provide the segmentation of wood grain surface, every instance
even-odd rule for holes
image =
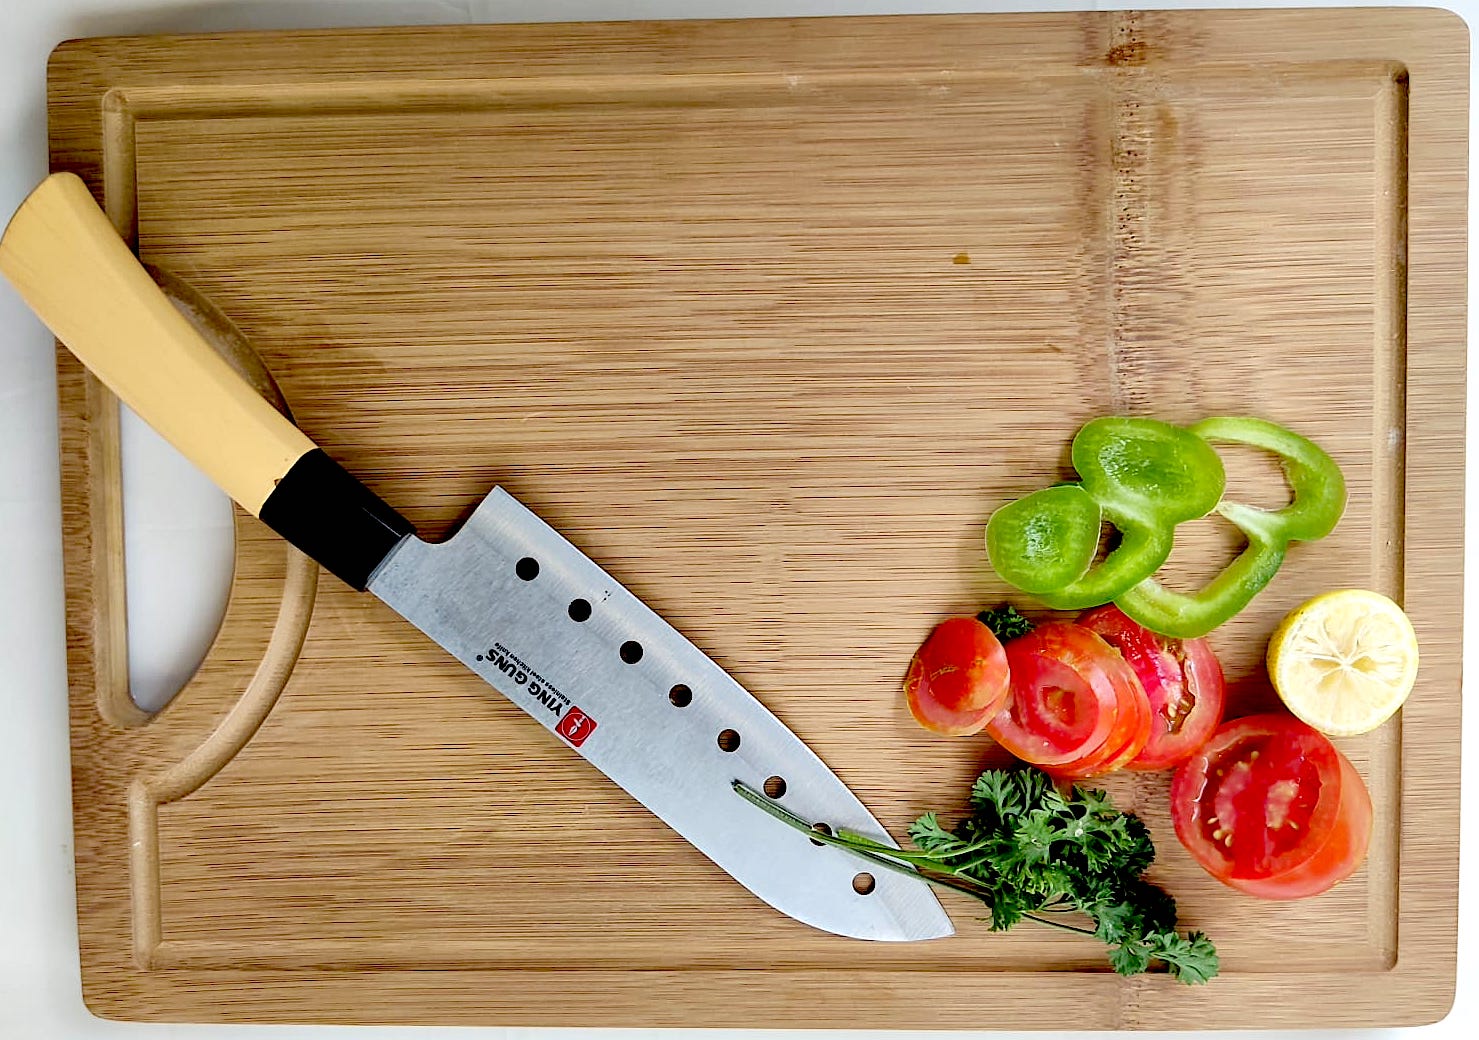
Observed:
[[[1297,552],[1250,609],[1215,635],[1238,714],[1274,704],[1260,666],[1267,635],[1286,610],[1331,586],[1370,586],[1404,602],[1420,634],[1424,671],[1407,709],[1375,734],[1339,742],[1371,786],[1377,824],[1369,863],[1330,894],[1295,904],[1260,903],[1222,888],[1191,863],[1169,828],[1166,775],[1111,777],[1106,786],[1150,823],[1160,852],[1153,874],[1220,946],[1225,974],[1204,988],[1110,974],[1097,944],[1041,928],[991,934],[972,905],[946,899],[959,934],[928,944],[867,944],[816,933],[765,906],[378,603],[324,578],[244,513],[227,617],[200,671],[170,707],[148,719],[127,700],[115,402],[64,353],[59,355],[79,921],[86,1002],[104,1017],[169,1020],[704,1026],[1161,1028],[1404,1025],[1441,1018],[1455,986],[1463,437],[1467,32],[1444,12],[1366,9],[507,26],[73,41],[52,56],[52,166],[81,173],[143,257],[211,297],[254,345],[304,431],[431,536],[444,536],[496,482],[516,494],[712,655],[807,741],[897,835],[921,810],[958,810],[973,774],[1002,755],[984,739],[934,739],[910,722],[899,689],[909,655],[934,622],[1003,599],[980,546],[992,506],[1064,474],[1071,433],[1093,415],[1262,414],[1315,438],[1341,462],[1352,498],[1337,533]],[[1235,546],[1211,521],[1189,526],[1172,563],[1185,583],[1211,573]],[[1272,505],[1264,460],[1229,455],[1232,496]]]

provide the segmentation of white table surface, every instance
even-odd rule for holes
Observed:
[[[52,342],[7,286],[0,281],[0,581],[0,917],[0,1038],[230,1040],[406,1037],[410,1040],[642,1035],[637,1031],[607,1030],[168,1026],[106,1022],[89,1015],[81,1000],[73,883]],[[52,46],[71,37],[166,32],[373,25],[640,18],[733,17],[1146,7],[1269,6],[1252,3],[999,3],[971,0],[491,0],[0,0],[0,222],[46,172],[44,67]],[[230,514],[225,499],[136,421],[125,428],[131,666],[135,691],[165,698],[194,668],[219,619],[230,571]],[[1325,1032],[1322,1037],[1457,1040],[1479,1035],[1479,996],[1471,976],[1479,946],[1472,907],[1479,867],[1473,824],[1479,804],[1472,768],[1464,776],[1464,845],[1460,909],[1459,984],[1454,1010],[1444,1021],[1421,1029]],[[786,1037],[790,1032],[729,1030],[673,1030],[669,1037]],[[1465,755],[1476,755],[1479,711],[1463,719]],[[973,1033],[832,1033],[839,1037],[969,1036]],[[1456,0],[1446,5],[1471,20],[1479,0]],[[981,1029],[990,1029],[991,1008],[981,1007]],[[1471,296],[1470,366],[1476,342]],[[1473,625],[1467,625],[1464,650],[1473,646]],[[1202,1034],[1255,1038],[1284,1034]]]

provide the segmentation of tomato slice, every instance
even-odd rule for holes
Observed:
[[[1116,725],[1100,750],[1079,761],[1054,768],[1050,771],[1064,779],[1077,779],[1110,773],[1125,766],[1140,754],[1151,734],[1152,718],[1149,701],[1137,681],[1116,683],[1118,692]]]
[[[990,708],[955,710],[945,706],[934,692],[924,666],[917,655],[910,665],[905,681],[906,700],[911,714],[919,725],[932,732],[949,736],[964,736],[980,732],[995,714]]]
[[[1094,631],[1116,648],[1137,675],[1148,699],[1150,715],[1150,732],[1142,750],[1125,765],[1128,769],[1150,771],[1170,768],[1187,759],[1208,740],[1222,720],[1225,698],[1225,682],[1220,663],[1207,639],[1180,640],[1159,635],[1138,624],[1112,604],[1085,613],[1077,622]]]
[[[1133,672],[1106,641],[1081,626],[1065,622],[1048,622],[1007,644],[1006,654],[1010,672],[1010,695],[1003,709],[986,725],[987,732],[1008,751],[1024,761],[1068,775],[1087,775],[1076,771],[1086,768],[1092,771],[1124,750],[1126,743],[1134,739],[1133,710],[1121,721],[1120,703],[1143,696]]]
[[[1178,839],[1203,868],[1231,887],[1267,899],[1293,899],[1318,894],[1350,876],[1364,858],[1369,844],[1372,810],[1369,794],[1358,773],[1326,737],[1291,716],[1269,714],[1234,720],[1220,727],[1206,745],[1178,768],[1171,786],[1172,815]]]
[[[1226,880],[1227,884],[1250,895],[1273,900],[1292,900],[1319,894],[1352,875],[1364,859],[1368,849],[1373,812],[1368,789],[1351,763],[1341,754],[1339,763],[1342,809],[1337,815],[1334,828],[1318,853],[1299,865],[1275,877],[1259,879],[1233,877]]]
[[[923,728],[945,735],[967,735],[979,732],[1004,704],[1009,692],[1008,662],[1001,643],[986,625],[974,617],[955,617],[938,624],[913,657],[905,681],[906,700],[912,715]]]

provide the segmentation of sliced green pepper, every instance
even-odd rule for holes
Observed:
[[[993,567],[1004,580],[1027,593],[1040,594],[1063,588],[1083,576],[1092,564],[1098,549],[1102,517],[1100,505],[1078,484],[1063,484],[1040,490],[997,509],[989,519],[986,534],[987,555]]]
[[[1262,419],[1217,417],[1195,424],[1190,430],[1207,441],[1241,443],[1278,454],[1294,496],[1289,505],[1274,512],[1235,502],[1222,502],[1216,511],[1242,530],[1249,544],[1235,560],[1198,592],[1188,595],[1170,591],[1150,576],[1114,600],[1128,616],[1158,634],[1185,639],[1201,637],[1238,613],[1268,584],[1284,560],[1289,542],[1320,539],[1334,529],[1345,509],[1346,489],[1342,473],[1332,458],[1314,443],[1284,428]]]
[[[1070,454],[1085,491],[1101,507],[1103,516],[1120,534],[1119,544],[1097,565],[1069,584],[1036,593],[1047,605],[1056,609],[1078,609],[1108,602],[1153,574],[1170,557],[1176,524],[1208,514],[1217,504],[1226,485],[1222,460],[1204,439],[1181,427],[1149,418],[1105,417],[1087,422],[1074,438]]]

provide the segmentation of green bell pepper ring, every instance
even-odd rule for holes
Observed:
[[[1086,493],[1101,506],[1103,516],[1120,534],[1120,542],[1099,564],[1065,586],[1036,593],[1045,604],[1056,609],[1079,609],[1106,603],[1155,573],[1171,555],[1176,524],[1205,515],[1217,505],[1226,484],[1222,460],[1206,440],[1183,428],[1149,418],[1105,417],[1085,423],[1073,440],[1070,456]]]
[[[988,560],[1001,578],[1024,592],[1039,594],[1059,589],[1082,577],[1092,564],[1097,553],[1103,514],[1098,503],[1078,484],[1064,484],[1043,489],[1002,506],[990,516],[985,534]]]
[[[1261,419],[1216,417],[1195,424],[1191,430],[1208,441],[1240,443],[1270,451],[1279,456],[1294,496],[1289,505],[1274,512],[1234,502],[1221,502],[1216,511],[1241,529],[1249,544],[1237,558],[1198,592],[1189,595],[1170,591],[1150,576],[1114,600],[1126,614],[1149,630],[1181,640],[1202,637],[1241,611],[1270,581],[1283,562],[1289,542],[1320,539],[1334,529],[1344,511],[1347,493],[1343,476],[1335,460],[1310,441],[1278,425]]]
[[[1324,537],[1333,531],[1343,514],[1348,496],[1341,469],[1328,454],[1312,441],[1270,421],[1249,417],[1212,417],[1195,424],[1189,429],[1209,442],[1239,443],[1269,451],[1279,457],[1293,494],[1291,504],[1271,514],[1279,518],[1282,530],[1289,541],[1313,541]]]
[[[1129,522],[1122,518],[1113,524],[1120,533],[1119,542],[1098,565],[1094,566],[1080,578],[1053,591],[1035,593],[1047,607],[1059,610],[1076,610],[1107,603],[1143,580],[1148,572],[1152,574],[1169,558],[1173,545],[1171,529]]]
[[[1206,515],[1219,503],[1226,483],[1222,460],[1195,427],[1187,429],[1154,419],[1133,417],[1104,417],[1085,423],[1073,440],[1070,457],[1085,489],[1110,512],[1141,520],[1149,526],[1163,527]]]

